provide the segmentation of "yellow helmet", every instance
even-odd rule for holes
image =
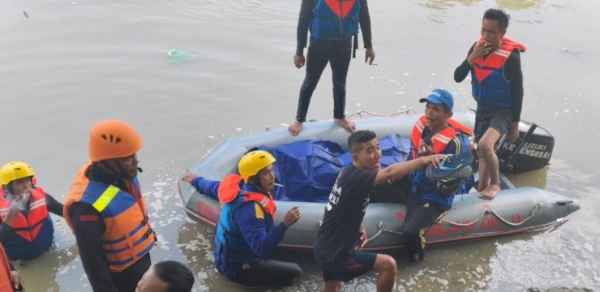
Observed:
[[[245,154],[241,159],[238,165],[239,172],[246,183],[250,177],[255,175],[262,169],[274,163],[276,160],[271,154],[265,151],[257,150]]]
[[[7,185],[13,181],[16,180],[28,177],[34,177],[35,173],[32,167],[26,163],[22,162],[14,161],[6,164],[0,169],[0,183],[3,185]]]

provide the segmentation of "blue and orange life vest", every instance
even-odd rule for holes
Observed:
[[[215,239],[216,245],[224,255],[227,261],[242,263],[252,263],[257,262],[262,259],[259,255],[255,254],[243,237],[240,231],[234,222],[233,217],[234,211],[243,204],[249,202],[257,202],[256,206],[262,208],[266,223],[266,232],[269,233],[274,230],[275,213],[276,209],[274,201],[271,195],[264,194],[256,192],[243,191],[241,187],[244,183],[241,176],[233,174],[226,177],[221,183],[218,191],[220,203],[222,204],[220,219],[217,228]]]
[[[318,3],[313,11],[313,15],[310,27],[311,36],[316,39],[340,40],[341,41],[349,39],[354,36],[358,35],[359,29],[359,19],[360,5],[359,0],[318,0]]]
[[[526,47],[519,43],[506,38],[502,39],[503,44],[484,60],[483,56],[477,59],[471,69],[472,85],[472,94],[475,100],[481,105],[508,108],[512,106],[511,98],[510,83],[504,76],[504,67],[507,60],[513,50],[517,49],[521,52],[526,52]],[[485,40],[481,39],[477,42],[480,44]]]
[[[433,150],[433,154],[441,154],[450,142],[455,139],[456,148],[457,153],[461,153],[471,151],[471,143],[469,137],[473,135],[472,130],[458,122],[452,119],[447,120],[449,127],[432,136]],[[430,179],[425,175],[423,170],[419,169],[410,173],[410,177],[412,184],[412,194],[418,196],[420,200],[437,202],[444,207],[449,207],[452,205],[454,196],[445,196],[440,193],[437,187],[436,182]],[[418,157],[417,151],[426,125],[426,117],[422,116],[417,122],[414,127],[411,135],[412,147],[412,158],[415,159]],[[465,193],[467,190],[464,184],[455,194]]]
[[[13,231],[9,236],[7,241],[2,243],[10,260],[28,260],[36,258],[50,249],[54,242],[54,226],[46,205],[46,196],[44,190],[39,187],[34,187],[31,191],[31,195],[29,201],[29,206],[25,206],[25,210],[16,215],[13,221],[12,227]],[[4,192],[0,189],[0,216],[4,222],[10,206],[9,200],[5,196]]]
[[[73,203],[79,202],[88,204],[100,213],[106,225],[106,230],[102,237],[102,244],[111,272],[120,272],[129,267],[152,250],[157,244],[156,236],[151,228],[144,199],[141,194],[137,177],[130,182],[131,194],[113,185],[95,181],[90,181],[87,177],[91,166],[90,162],[79,171],[64,204],[64,216],[70,228],[73,229],[69,214],[69,209]]]

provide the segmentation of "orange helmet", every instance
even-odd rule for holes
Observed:
[[[90,132],[89,149],[90,158],[92,162],[96,162],[109,159],[123,158],[131,156],[140,150],[143,144],[143,140],[140,136],[131,126],[124,122],[119,120],[105,120],[99,122],[93,126]]]

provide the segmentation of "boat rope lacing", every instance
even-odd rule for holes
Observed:
[[[523,224],[534,217],[539,209],[542,207],[539,203],[534,206],[534,207],[529,216],[520,222],[516,223],[511,222],[503,218],[497,213],[492,209],[488,207],[485,209],[477,219],[468,223],[459,223],[450,221],[443,219],[440,221],[456,226],[462,227],[466,227],[474,224],[484,217],[486,214],[490,214],[490,213],[494,215],[499,219],[506,224],[514,227],[519,226]]]
[[[363,110],[360,110],[356,112],[346,116],[346,118],[350,118],[356,116],[358,116],[360,120],[361,119],[367,117],[365,116],[386,117],[394,117],[404,115],[408,115],[415,114],[420,114],[418,111],[411,107],[405,110],[399,111],[389,114],[379,114]],[[307,120],[310,122],[317,122],[321,120],[314,118]]]
[[[386,232],[398,235],[403,235],[403,233],[402,232],[398,232],[391,230],[383,228],[383,223],[381,222],[379,222],[378,227],[379,227],[379,231],[372,237],[367,240],[370,241],[375,238],[377,237],[384,232]]]
[[[511,222],[503,218],[496,212],[492,208],[486,207],[483,211],[478,217],[478,218],[468,223],[459,223],[450,221],[443,219],[439,221],[453,225],[461,227],[465,227],[473,225],[484,217],[488,214],[492,214],[498,218],[498,219],[506,224],[514,227],[519,226],[523,224],[534,217],[537,213],[537,211],[542,207],[539,203],[534,206],[529,216],[520,222],[516,223]],[[375,235],[368,239],[370,241],[378,236],[384,232],[386,232],[398,235],[403,235],[403,233],[383,228],[383,222],[379,222],[378,226],[379,230]]]

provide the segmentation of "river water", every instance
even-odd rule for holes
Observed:
[[[144,171],[139,177],[161,245],[151,253],[154,262],[171,259],[187,262],[196,275],[196,291],[246,291],[216,273],[212,256],[214,231],[186,218],[175,192],[175,181],[196,161],[223,138],[290,124],[295,116],[297,96],[305,71],[294,68],[295,33],[300,1],[254,0],[155,1],[23,0],[0,0],[0,126],[0,163],[16,160],[26,161],[35,168],[39,185],[62,202],[79,168],[87,162],[87,140],[89,128],[100,119],[120,118],[137,128],[146,142],[138,157]],[[585,287],[600,290],[600,245],[598,172],[595,153],[600,105],[596,87],[600,73],[599,2],[588,0],[369,0],[377,67],[363,63],[364,50],[359,50],[348,75],[347,112],[365,110],[384,114],[411,107],[424,111],[417,99],[435,87],[445,87],[455,94],[457,111],[474,107],[467,82],[455,84],[452,71],[464,59],[471,44],[478,39],[482,14],[486,8],[501,7],[512,16],[507,36],[525,44],[528,50],[522,56],[526,92],[522,117],[550,130],[557,140],[549,168],[511,178],[517,186],[534,185],[578,199],[582,208],[570,216],[571,220],[556,230],[432,247],[425,262],[410,263],[397,254],[399,270],[395,291],[521,291],[528,287]],[[72,236],[63,219],[56,217],[56,249],[40,258],[16,266],[25,279],[28,291],[91,291]],[[324,284],[310,254],[279,254],[274,257],[300,262],[304,271],[301,282],[283,291],[318,291]],[[332,119],[330,69],[326,69],[309,109],[309,118]],[[375,276],[369,273],[344,286],[344,291],[375,291]],[[176,60],[166,55],[171,48],[190,53],[190,60]]]

